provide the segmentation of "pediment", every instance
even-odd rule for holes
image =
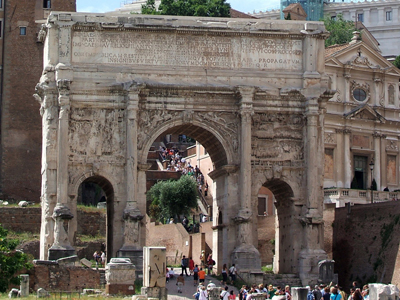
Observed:
[[[384,73],[388,74],[398,76],[400,75],[400,70],[394,67],[393,64],[388,61],[378,52],[374,50],[365,43],[363,42],[358,42],[354,44],[350,44],[346,47],[334,53],[326,58],[326,63],[335,61],[339,67],[339,63],[343,65],[349,65],[353,67],[359,68],[374,69],[381,69],[387,71]]]
[[[381,123],[385,123],[386,119],[371,107],[367,104],[358,107],[354,109],[348,113],[344,114],[345,119],[353,119],[366,120],[377,121]]]
[[[342,67],[344,65],[341,62],[334,57],[332,57],[330,58],[325,61],[325,65],[328,66],[338,67]]]

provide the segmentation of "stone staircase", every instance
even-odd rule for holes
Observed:
[[[105,273],[105,269],[103,268],[99,268],[98,271],[100,274],[100,288],[105,288],[106,282]]]
[[[274,286],[278,286],[285,287],[283,286],[288,285],[291,287],[301,287],[302,285],[300,278],[295,274],[277,274],[267,273],[263,275],[263,280],[264,284],[273,284]]]

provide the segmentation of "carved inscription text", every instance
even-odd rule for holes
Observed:
[[[175,35],[163,33],[150,34],[146,32],[85,32],[75,31],[73,35],[72,46],[73,63],[90,63],[136,65],[175,66],[190,67],[224,68],[233,69],[247,68],[254,69],[279,69],[302,70],[302,40],[271,39],[237,36],[202,36],[185,34]]]

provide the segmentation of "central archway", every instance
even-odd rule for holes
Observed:
[[[235,230],[228,231],[229,224],[235,211],[233,207],[237,206],[239,202],[237,195],[237,186],[238,178],[237,174],[231,174],[225,170],[231,164],[235,164],[238,162],[233,159],[231,154],[234,150],[228,136],[224,135],[218,129],[211,126],[211,124],[201,124],[195,121],[188,123],[176,120],[169,123],[164,123],[157,129],[153,130],[152,134],[143,150],[140,160],[144,163],[145,157],[147,162],[148,152],[156,139],[158,141],[160,136],[169,135],[185,135],[199,142],[205,149],[209,155],[212,162],[213,168],[204,174],[206,177],[205,181],[212,182],[210,186],[212,197],[212,214],[214,217],[212,221],[212,230],[211,241],[207,240],[207,250],[210,246],[213,255],[213,259],[218,263],[215,268],[219,270],[224,262],[229,261],[229,252],[234,249],[236,238],[236,234]],[[145,187],[141,186],[139,189],[144,192]],[[226,250],[230,247],[230,251]],[[194,257],[200,256],[196,254]]]

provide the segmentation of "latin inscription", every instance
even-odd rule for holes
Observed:
[[[268,39],[252,37],[203,36],[195,35],[173,34],[125,32],[74,32],[72,43],[73,63],[90,63],[134,65],[176,66],[237,69],[243,68],[260,69],[279,69],[302,70],[302,41],[286,39]]]

